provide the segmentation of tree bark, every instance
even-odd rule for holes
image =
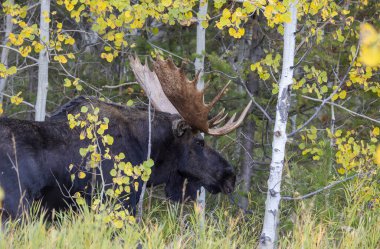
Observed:
[[[49,58],[48,54],[49,40],[50,4],[50,0],[41,0],[41,4],[40,9],[41,9],[40,18],[40,41],[43,43],[44,47],[39,54],[39,59],[38,66],[39,64],[38,77],[38,83],[37,98],[35,108],[35,121],[44,121],[46,113],[46,104],[48,88],[48,72]]]
[[[243,130],[244,135],[242,138],[242,143],[244,147],[243,152],[243,159],[241,167],[240,178],[243,182],[242,188],[243,192],[248,194],[251,190],[251,186],[252,170],[253,166],[252,164],[252,160],[254,145],[254,137],[255,125],[254,121],[249,118],[247,118],[244,123]],[[247,210],[249,205],[247,196],[243,196],[239,199],[240,204],[239,206],[245,210]]]
[[[291,2],[289,8],[291,16],[291,23],[284,23],[284,41],[283,62],[282,73],[279,87],[279,91],[276,112],[276,116],[274,128],[274,133],[272,147],[272,161],[270,167],[270,175],[268,181],[268,186],[267,197],[265,207],[265,214],[262,232],[260,238],[259,248],[275,248],[277,239],[277,227],[279,219],[279,206],[281,198],[280,192],[285,153],[285,147],[287,140],[286,128],[288,117],[288,113],[290,102],[290,87],[292,83],[293,75],[293,70],[295,51],[295,35],[297,20],[297,9],[296,2]]]
[[[251,191],[251,180],[253,173],[253,166],[252,161],[254,148],[255,134],[255,121],[247,117],[243,125],[242,131],[244,135],[237,138],[240,141],[244,148],[241,153],[242,157],[241,169],[240,170],[239,179],[242,183],[242,191],[247,194]],[[263,46],[264,43],[262,42],[263,36],[260,26],[260,16],[256,16],[247,26],[247,35],[241,40],[241,44],[239,49],[238,60],[240,62],[247,59],[253,62],[256,62],[262,59],[264,55]],[[261,80],[256,73],[250,72],[246,83],[242,81],[242,83],[247,85],[247,88],[253,96],[257,97],[259,92],[259,85]],[[245,210],[248,210],[248,199],[244,194],[239,201],[239,206]],[[239,91],[244,92],[242,86]],[[238,71],[241,71],[240,67]]]
[[[5,32],[4,36],[3,45],[5,46],[8,40],[9,36],[12,31],[13,28],[12,17],[11,15],[7,15],[5,21]],[[9,49],[4,47],[2,48],[1,57],[1,63],[5,65],[8,69],[8,59]],[[3,78],[0,78],[0,92],[1,94],[4,90],[6,86],[7,81],[7,77]],[[0,104],[2,104],[3,100],[3,96],[4,95],[0,94]],[[8,4],[12,5],[14,4],[14,0],[10,0]]]
[[[197,29],[196,46],[196,52],[197,56],[195,60],[195,70],[197,74],[199,71],[199,77],[197,85],[197,88],[200,90],[204,88],[204,79],[203,79],[205,51],[206,31],[202,25],[202,21],[206,20],[207,11],[208,7],[208,0],[201,0],[199,6]],[[204,226],[205,215],[206,195],[204,187],[201,187],[199,193],[197,200],[197,205],[200,211],[201,217],[200,221],[201,223],[201,228],[205,227]]]

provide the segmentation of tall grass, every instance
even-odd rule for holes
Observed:
[[[198,248],[202,249],[215,248],[219,249],[242,248],[256,248],[260,234],[262,215],[260,206],[249,215],[240,212],[223,198],[217,198],[208,202],[208,206],[205,225],[201,228],[199,217],[192,204],[181,205],[157,200],[147,205],[142,223],[134,225],[128,225],[121,229],[103,223],[102,218],[85,208],[80,212],[68,211],[56,214],[56,219],[52,222],[46,222],[41,212],[33,211],[31,215],[21,220],[10,222],[0,228],[0,248],[26,248],[30,249],[53,248],[108,248],[146,248],[150,249],[163,248]],[[321,207],[315,204],[318,197],[290,204],[283,203],[283,209],[287,211],[282,214],[278,248],[343,248],[367,248],[371,249],[380,248],[380,212],[377,208],[369,207],[364,189],[358,189],[360,181],[345,185],[346,203],[337,206],[342,209],[332,212],[332,206]]]
[[[58,214],[54,222],[45,222],[42,216],[33,214],[21,221],[7,223],[0,232],[0,248],[28,248],[32,249],[51,248],[145,248],[226,248],[252,248],[256,245],[257,231],[248,224],[254,224],[253,220],[240,215],[229,215],[228,209],[218,209],[206,218],[205,226],[201,228],[198,216],[189,205],[181,215],[182,206],[166,203],[146,214],[142,224],[128,225],[121,230],[104,224],[101,217],[95,216],[94,213],[85,208],[79,213],[68,211]]]

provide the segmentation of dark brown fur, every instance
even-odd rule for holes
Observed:
[[[64,203],[72,200],[67,197],[77,192],[83,192],[89,202],[92,185],[90,173],[85,179],[75,179],[73,183],[70,177],[71,173],[68,167],[71,163],[80,168],[84,167],[85,163],[79,154],[79,148],[86,147],[88,142],[79,139],[80,130],[76,129],[72,130],[67,126],[67,113],[79,113],[81,106],[100,107],[100,117],[108,117],[110,121],[108,132],[116,140],[111,147],[112,154],[125,153],[126,159],[134,165],[140,164],[147,158],[148,144],[148,113],[146,109],[140,108],[131,108],[103,102],[93,98],[79,97],[66,104],[52,116],[51,120],[44,122],[36,122],[4,118],[0,118],[0,185],[4,190],[6,194],[3,204],[4,213],[13,217],[18,216],[23,209],[27,209],[32,201],[41,200],[46,208],[65,208]],[[172,128],[173,121],[178,119],[178,116],[165,113],[152,111],[152,150],[151,157],[155,163],[149,183],[151,185],[166,184],[166,192],[169,197],[175,200],[180,200],[182,195],[181,190],[185,178],[189,178],[188,196],[194,197],[196,189],[201,185],[213,193],[222,191],[228,193],[234,189],[235,175],[232,168],[220,154],[206,145],[201,137],[189,129],[184,130],[180,137]],[[103,160],[102,168],[105,175],[106,183],[112,183],[112,177],[108,174],[113,167],[113,162],[109,160]],[[129,200],[124,202],[124,206],[134,209],[138,201],[140,190],[131,194]]]

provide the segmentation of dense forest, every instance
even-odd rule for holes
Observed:
[[[87,105],[81,106],[77,112],[64,117],[68,130],[78,130],[77,139],[88,142],[71,156],[88,160],[87,164],[103,173],[100,165],[103,160],[113,160],[115,167],[109,172],[116,187],[105,190],[102,185],[88,202],[79,192],[72,196],[75,207],[47,214],[38,201],[19,217],[4,222],[0,229],[0,248],[345,248],[380,248],[380,76],[380,3],[376,0],[213,0],[165,0],[161,1],[99,0],[2,0],[0,7],[0,135],[2,120],[15,119],[50,123],[67,102],[86,96],[117,106],[147,110],[150,122],[143,139],[151,142],[151,113],[158,109],[153,98],[156,89],[151,92],[144,86],[155,71],[162,86],[174,73],[163,74],[165,63],[174,62],[183,79],[193,82],[207,104],[228,84],[224,93],[207,115],[218,119],[207,121],[226,132],[213,136],[214,130],[196,128],[204,133],[206,144],[220,153],[232,165],[237,177],[234,192],[213,194],[190,180],[175,187],[180,189],[187,184],[197,190],[194,200],[180,201],[169,198],[165,186],[146,186],[156,166],[150,155],[150,146],[145,161],[133,165],[124,158],[128,151],[122,153],[110,151],[119,137],[110,135],[113,113]],[[123,210],[115,199],[121,198],[120,191],[133,194],[135,189],[141,195],[136,214]],[[79,171],[71,174],[71,181],[85,179],[90,173]],[[199,110],[195,97],[183,108],[187,111]],[[227,122],[236,113],[236,125],[223,121],[218,112],[224,108]],[[7,195],[0,180],[0,211]],[[0,137],[0,155],[7,145],[5,137]],[[125,174],[137,181],[130,184]],[[175,106],[185,119],[184,111]],[[12,165],[18,176],[18,167]]]

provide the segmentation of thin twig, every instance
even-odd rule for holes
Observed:
[[[377,120],[364,115],[353,111],[341,105],[337,104],[333,102],[327,101],[326,104],[330,104],[331,105],[339,108],[348,112],[354,116],[358,116],[376,123],[380,124],[380,120]],[[318,99],[310,97],[303,95],[300,96],[302,97],[311,100],[319,102],[323,102],[323,100]]]
[[[22,101],[22,103],[31,107],[34,108],[34,105],[28,102],[24,101]],[[9,95],[4,93],[0,92],[0,95],[2,95],[9,98],[11,98],[13,97]]]
[[[18,53],[20,54],[22,53],[18,50],[12,47],[7,46],[3,45],[0,45],[0,48],[4,48],[9,49]],[[32,61],[38,62],[38,58],[37,60],[36,58],[29,56],[24,57],[32,60],[34,60]]]
[[[153,47],[163,51],[175,57],[188,62],[189,63],[194,64],[193,62],[189,61],[186,59],[182,57],[167,50],[152,43],[148,41],[146,42]]]
[[[118,85],[113,86],[107,85],[102,86],[101,88],[114,89],[124,86],[129,85],[134,85],[139,83],[137,82],[125,82],[127,83],[123,83]]]
[[[371,172],[365,173],[358,173],[354,175],[332,183],[322,188],[312,192],[305,195],[296,197],[286,196],[281,197],[282,200],[302,200],[313,196],[325,190],[327,190],[339,184],[350,180],[355,178],[356,177],[361,177],[369,175],[374,172],[372,170]]]

